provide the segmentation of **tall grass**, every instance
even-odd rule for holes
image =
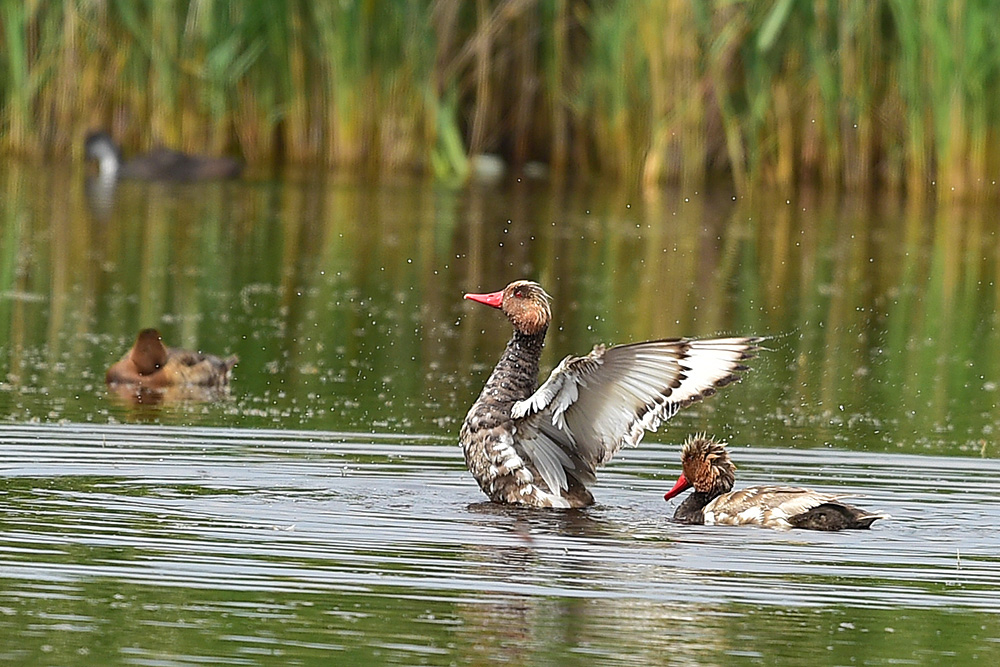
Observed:
[[[493,0],[273,1],[185,0],[27,2],[0,0],[0,151],[37,156],[81,155],[80,138],[90,129],[103,125],[131,151],[161,142],[189,150],[238,153],[252,163],[283,161],[385,171],[418,170],[462,179],[468,153],[499,152],[517,167],[532,159],[547,162],[556,174],[598,173],[651,186],[666,181],[696,184],[724,173],[742,190],[761,183],[789,189],[802,182],[825,182],[856,190],[881,186],[953,197],[993,193],[1000,162],[1000,29],[991,0],[964,0],[948,3],[888,0],[829,2],[694,0]]]

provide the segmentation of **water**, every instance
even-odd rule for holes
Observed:
[[[681,192],[650,201],[598,190],[555,191],[539,185],[455,192],[412,182],[365,186],[333,179],[300,177],[176,188],[128,184],[102,202],[89,198],[82,174],[17,168],[0,175],[0,639],[0,662],[16,664],[648,664],[995,664],[1000,658],[1000,577],[998,420],[997,243],[989,211],[803,198],[790,203]],[[523,275],[538,278],[556,298],[546,366],[594,344],[685,334],[764,333],[775,335],[744,381],[682,414],[600,472],[596,507],[572,512],[527,511],[488,504],[464,467],[454,434],[509,333],[496,312],[461,300],[462,292],[495,289]],[[679,442],[700,429],[730,439],[738,486],[776,481],[862,495],[857,504],[892,515],[871,530],[836,534],[674,525],[662,496],[678,474]],[[231,397],[223,401],[134,405],[104,390],[103,373],[143,326],[159,326],[168,343],[240,355]]]
[[[1000,461],[984,460],[971,472],[962,460],[948,457],[736,448],[741,483],[806,480],[815,488],[865,494],[863,503],[893,514],[870,530],[838,534],[674,525],[662,497],[677,469],[678,447],[655,444],[629,452],[602,475],[596,507],[580,512],[521,511],[485,503],[466,472],[458,450],[434,438],[325,432],[133,426],[7,426],[3,427],[3,572],[0,576],[0,629],[19,640],[0,653],[4,660],[59,663],[152,662],[171,664],[318,660],[337,651],[363,662],[436,663],[487,658],[530,664],[560,655],[559,661],[629,663],[669,650],[679,662],[728,662],[757,657],[822,660],[852,654],[880,662],[909,655],[914,661],[995,658],[1000,647],[1000,561],[993,522],[1000,512]]]

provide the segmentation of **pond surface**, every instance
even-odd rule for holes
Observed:
[[[1000,659],[1000,460],[998,454],[1000,251],[994,207],[904,205],[887,197],[872,201],[667,192],[654,201],[614,191],[516,182],[457,191],[414,182],[365,184],[312,174],[252,175],[243,182],[175,187],[124,183],[112,192],[97,192],[79,172],[9,166],[0,175],[0,631],[0,662],[19,664],[301,664],[305,663],[714,664],[996,664]],[[485,503],[455,444],[459,424],[510,333],[502,315],[461,299],[462,292],[494,290],[521,276],[539,279],[556,300],[545,366],[596,344],[682,335],[765,334],[773,337],[744,380],[685,412],[601,471],[596,507],[574,512],[525,511]],[[865,495],[857,504],[891,514],[870,530],[836,534],[672,525],[663,495],[678,474],[678,443],[698,429],[731,441],[738,485],[776,482]],[[215,402],[181,401],[136,405],[104,390],[103,374],[145,326],[157,326],[168,344],[240,356],[230,397]]]

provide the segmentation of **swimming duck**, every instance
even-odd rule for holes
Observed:
[[[484,492],[492,501],[541,507],[581,508],[595,502],[589,488],[596,483],[595,471],[624,446],[637,446],[646,430],[654,430],[686,405],[715,393],[716,389],[739,379],[745,361],[755,355],[760,338],[744,337],[707,340],[669,339],[608,347],[599,344],[585,357],[566,356],[541,386],[537,386],[541,353],[551,317],[550,298],[538,283],[519,279],[497,293],[465,294],[465,298],[502,310],[513,326],[514,334],[461,427],[460,440],[468,467]]]
[[[106,379],[107,385],[130,385],[149,390],[155,390],[187,385],[219,388],[228,386],[232,369],[239,359],[235,354],[223,359],[213,355],[167,347],[163,343],[160,333],[152,327],[140,331],[131,350],[107,370]]]
[[[242,172],[242,164],[232,158],[191,155],[166,148],[157,148],[150,152],[123,162],[120,149],[105,131],[91,132],[86,138],[85,145],[86,158],[98,161],[100,177],[106,180],[123,179],[146,180],[194,181],[235,178]]]
[[[666,501],[693,486],[694,492],[677,507],[673,518],[680,523],[714,525],[755,525],[780,529],[798,528],[828,531],[869,528],[874,521],[887,515],[870,512],[839,501],[847,495],[823,493],[797,487],[777,486],[755,486],[733,491],[735,470],[724,444],[702,435],[690,436],[683,446],[681,455],[683,471],[673,488],[664,495]]]

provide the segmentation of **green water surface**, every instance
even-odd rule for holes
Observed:
[[[988,574],[1000,552],[998,491],[1000,245],[995,207],[872,200],[667,191],[650,198],[588,185],[509,182],[495,188],[450,189],[411,180],[367,183],[312,173],[249,176],[241,182],[173,186],[122,183],[112,192],[96,192],[81,172],[10,165],[0,169],[0,427],[0,560],[0,661],[16,664],[805,664],[995,664],[1000,661],[1000,580]],[[598,495],[603,506],[583,516],[598,527],[581,537],[572,524],[538,525],[532,516],[479,514],[480,497],[454,444],[460,422],[510,333],[498,312],[461,299],[465,291],[491,291],[521,277],[539,280],[553,296],[554,321],[542,364],[547,368],[598,343],[723,334],[773,336],[746,378],[647,438],[651,453],[610,466]],[[867,536],[804,538],[748,532],[676,533],[661,499],[684,436],[702,428],[730,440],[733,446],[778,452],[750,463],[748,479],[852,486],[895,515]],[[104,390],[104,372],[146,326],[158,326],[168,344],[241,357],[227,400],[136,405]],[[286,433],[316,449],[253,440],[263,432]],[[952,461],[949,489],[935,488],[929,466]],[[814,463],[783,460],[781,451],[830,450]],[[127,448],[101,456],[100,442],[124,433]],[[764,594],[739,592],[746,572]],[[963,581],[963,560],[982,575]],[[760,547],[743,560],[742,539]]]

